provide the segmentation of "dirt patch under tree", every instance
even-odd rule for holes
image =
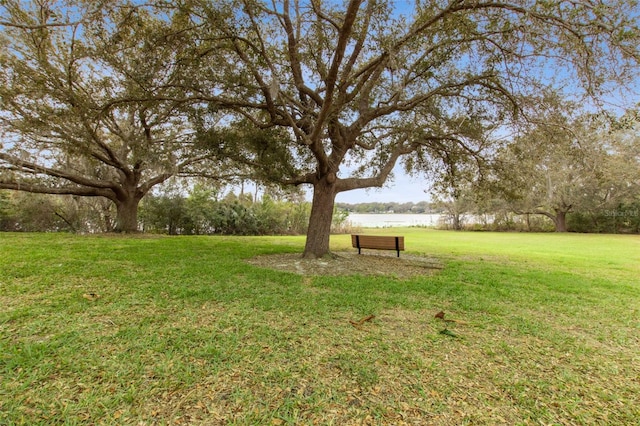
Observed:
[[[329,256],[318,259],[303,259],[300,253],[291,253],[259,256],[248,260],[250,264],[266,268],[290,272],[307,276],[371,275],[394,276],[401,278],[408,278],[416,276],[432,274],[435,270],[441,270],[443,266],[437,259],[419,256],[402,254],[398,259],[394,252],[367,253],[359,255],[355,252],[337,252]]]

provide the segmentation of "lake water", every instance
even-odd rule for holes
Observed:
[[[368,214],[350,213],[347,219],[355,227],[372,228],[399,227],[418,226],[433,227],[437,226],[442,215],[438,214]]]

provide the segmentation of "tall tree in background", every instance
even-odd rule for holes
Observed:
[[[592,186],[590,181],[597,178],[601,174],[591,168],[598,165],[595,152],[588,153],[577,144],[569,129],[549,125],[536,129],[527,135],[517,138],[500,159],[510,172],[502,176],[502,182],[510,187],[512,194],[516,194],[511,204],[515,214],[541,214],[552,220],[557,232],[567,232],[566,215],[578,206],[583,199],[585,185]]]
[[[637,132],[633,138],[633,128],[617,129],[601,117],[592,115],[570,116],[576,109],[574,105],[554,102],[544,104],[547,112],[524,134],[514,139],[497,157],[499,185],[503,194],[507,194],[513,211],[518,214],[538,214],[548,217],[553,223],[557,232],[567,232],[567,215],[572,212],[600,211],[629,201],[638,190],[640,182],[640,159],[638,155]]]
[[[415,2],[415,8],[398,1],[406,10],[387,1],[348,0],[343,3],[318,0],[286,0],[279,2],[255,0],[219,1],[184,0],[175,7],[189,19],[201,61],[197,79],[184,80],[192,98],[232,112],[238,122],[248,123],[253,129],[288,128],[288,138],[273,138],[259,149],[234,145],[232,152],[247,164],[255,164],[261,149],[276,153],[281,183],[313,186],[313,203],[304,256],[319,257],[329,253],[329,233],[336,194],[346,191],[383,185],[396,165],[402,162],[408,170],[427,169],[436,157],[459,162],[457,153],[480,158],[492,145],[490,131],[513,121],[521,111],[522,99],[548,85],[562,85],[561,77],[580,84],[585,94],[598,95],[603,84],[612,81],[623,83],[637,71],[639,37],[636,20],[640,13],[634,0],[613,2],[524,0],[504,1],[462,0],[428,0]],[[210,145],[224,153],[227,141],[201,127]],[[220,55],[231,65],[220,71]],[[216,53],[216,61],[205,61],[209,51]],[[556,78],[550,77],[552,70],[558,73]]]
[[[593,126],[596,130],[590,137],[595,138],[604,153],[598,166],[603,184],[586,188],[588,198],[592,201],[584,206],[582,211],[593,217],[601,214],[617,219],[617,215],[629,215],[637,217],[640,199],[640,115],[637,107],[627,110],[623,117],[603,120],[604,117],[597,117]],[[629,209],[624,212],[619,209]]]
[[[0,133],[0,188],[50,194],[66,194],[107,198],[117,206],[116,231],[136,231],[138,203],[151,188],[174,175],[191,173],[211,155],[196,150],[183,107],[183,93],[170,85],[182,71],[179,56],[189,47],[170,21],[138,5],[124,2],[32,2],[4,1],[0,6],[0,70]]]

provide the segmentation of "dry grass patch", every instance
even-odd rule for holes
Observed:
[[[398,278],[409,278],[424,275],[428,275],[443,268],[443,264],[437,259],[424,256],[408,255],[404,254],[400,257],[396,257],[395,253],[365,254],[360,255],[354,252],[337,252],[319,259],[305,259],[298,253],[263,255],[248,259],[247,262],[255,266],[294,273],[305,276],[329,276],[362,275],[392,276]]]

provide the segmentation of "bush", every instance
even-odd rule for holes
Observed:
[[[640,233],[640,202],[633,202],[635,203],[620,204],[614,208],[596,210],[589,212],[576,212],[568,216],[567,221],[567,225],[570,231],[574,232],[593,233]]]
[[[305,232],[308,225],[310,209],[309,203],[303,202],[299,203],[275,200],[266,194],[259,203],[246,198],[238,197],[232,194],[219,201],[214,199],[213,193],[197,191],[187,197],[177,196],[147,196],[143,201],[140,216],[145,232],[192,235],[193,234],[210,235],[214,234],[227,235],[257,235],[300,234]]]

